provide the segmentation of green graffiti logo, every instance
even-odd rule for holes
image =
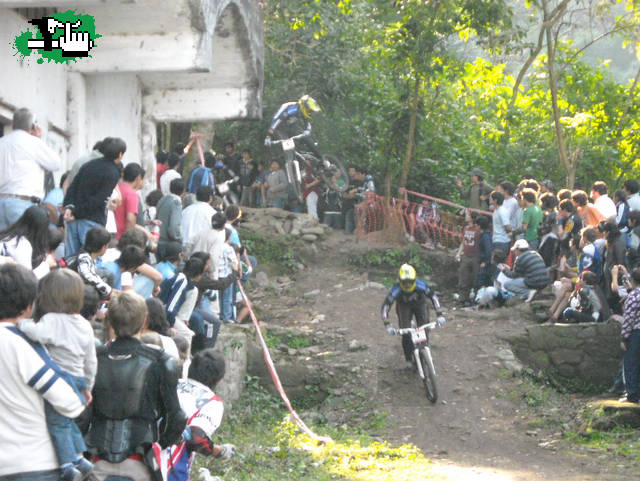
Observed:
[[[46,62],[66,63],[91,56],[89,54],[90,50],[96,47],[96,39],[102,36],[95,33],[95,19],[91,15],[81,14],[74,10],[68,10],[33,20],[28,22],[38,28],[34,33],[29,29],[18,34],[12,43],[14,55],[23,60],[35,51],[41,56],[37,60],[38,65]]]

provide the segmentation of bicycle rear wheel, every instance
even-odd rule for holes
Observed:
[[[419,350],[419,353],[422,370],[424,375],[423,380],[427,398],[434,404],[437,400],[438,396],[435,370],[430,350],[427,345]]]
[[[327,186],[334,191],[345,192],[349,186],[349,176],[342,162],[337,158],[331,155],[323,155],[323,164],[321,172],[321,177]]]

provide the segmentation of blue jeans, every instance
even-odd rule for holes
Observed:
[[[515,279],[510,279],[509,281],[505,281],[502,288],[516,295],[523,297],[527,297],[531,289],[526,286],[523,278],[517,278]]]
[[[28,208],[34,205],[31,201],[16,198],[0,198],[0,230],[4,230],[11,225],[15,223]]]
[[[287,199],[273,199],[268,202],[269,207],[273,207],[283,209],[285,208],[286,200]]]
[[[498,249],[502,250],[505,254],[506,255],[510,254],[509,253],[509,247],[510,243],[508,242],[497,242],[493,242],[492,252]]]
[[[77,460],[78,454],[87,450],[81,433],[74,420],[60,414],[47,402],[45,402],[45,412],[48,430],[60,465],[68,463],[72,463]],[[87,384],[84,378],[69,375],[67,379],[73,382],[77,390],[81,392],[87,389]]]
[[[220,320],[224,322],[233,319],[233,308],[234,302],[235,285],[233,284],[221,291],[219,291],[220,307]]]
[[[214,347],[216,343],[221,324],[220,320],[211,310],[209,299],[203,296],[202,300],[193,313],[191,317],[189,326],[191,330],[196,333],[192,340],[191,353],[195,354],[203,349]]]
[[[0,481],[59,481],[61,476],[60,470],[56,469],[55,470],[37,471],[18,473],[2,476],[0,476]]]
[[[65,246],[65,256],[76,255],[84,245],[87,232],[92,228],[101,225],[96,222],[85,219],[78,220],[75,220],[67,223],[66,227]]]
[[[640,390],[639,386],[640,378],[640,331],[636,330],[631,332],[630,337],[625,340],[626,349],[623,360],[623,375],[626,394],[629,400],[638,401],[640,398]]]

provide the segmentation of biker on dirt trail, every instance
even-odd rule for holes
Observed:
[[[418,327],[428,323],[429,318],[427,299],[430,299],[437,315],[437,324],[440,328],[446,321],[443,315],[437,293],[430,289],[426,283],[417,277],[415,268],[408,264],[403,264],[400,268],[398,274],[398,282],[392,286],[381,307],[381,317],[388,331],[393,330],[389,321],[389,311],[394,302],[396,302],[396,310],[400,329],[411,327],[411,320],[414,315]],[[413,344],[410,334],[403,334],[402,339],[402,345],[406,361],[412,364],[413,360]]]
[[[264,143],[267,148],[271,146],[271,137],[275,135],[281,140],[289,139],[297,135],[304,134],[304,137],[295,140],[303,143],[304,150],[308,151],[314,154],[318,159],[322,159],[322,155],[319,151],[311,133],[311,123],[310,121],[312,114],[321,110],[319,105],[313,98],[308,95],[304,95],[297,102],[289,102],[282,104],[272,119],[268,133]]]

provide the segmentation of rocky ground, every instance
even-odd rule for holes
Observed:
[[[387,336],[380,320],[379,309],[388,289],[379,282],[380,274],[356,268],[348,263],[348,258],[373,247],[337,231],[308,249],[303,269],[290,276],[277,276],[266,272],[258,276],[250,293],[261,321],[270,332],[284,339],[286,333],[309,337],[314,343],[310,346],[289,345],[285,341],[271,349],[290,397],[317,400],[331,394],[323,403],[303,412],[305,420],[322,419],[336,425],[366,422],[374,436],[396,443],[413,443],[434,461],[434,469],[453,479],[534,480],[607,480],[639,479],[640,467],[627,458],[585,450],[565,440],[564,432],[578,428],[575,416],[588,399],[578,396],[559,395],[538,389],[517,373],[522,368],[503,339],[531,322],[518,306],[488,312],[445,308],[448,324],[432,333],[432,348],[438,376],[439,400],[435,405],[427,400],[417,374],[405,366],[398,337]],[[455,268],[443,254],[434,254],[432,280],[440,285],[445,307],[452,305],[450,285]],[[260,372],[260,357],[257,353],[252,369]]]

